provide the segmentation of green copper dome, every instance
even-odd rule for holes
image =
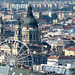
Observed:
[[[23,23],[22,25],[28,27],[38,27],[37,21],[36,20],[33,15],[32,11],[32,7],[29,5],[28,7],[27,16],[24,18]]]

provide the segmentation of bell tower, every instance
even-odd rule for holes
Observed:
[[[13,27],[15,27],[14,39],[17,40],[23,41],[22,40],[22,28],[21,27],[20,16],[17,20],[17,25]]]
[[[21,26],[20,17],[18,19],[18,40],[22,41],[22,30]]]
[[[14,40],[17,40],[22,41],[22,33],[21,29],[22,31],[21,25],[21,21],[20,16],[17,20],[17,25],[14,26],[15,29],[14,34]],[[21,45],[15,42],[14,41],[14,46],[13,50],[15,54],[17,54],[17,50],[19,50],[18,47],[18,46],[22,46]]]
[[[1,42],[5,40],[4,31],[4,24],[1,16],[0,18],[0,42]]]

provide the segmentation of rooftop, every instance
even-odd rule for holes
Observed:
[[[75,50],[75,46],[71,46],[73,47],[67,47],[66,50]]]
[[[44,75],[46,74],[38,73],[34,73],[34,72],[27,69],[22,69],[24,68],[20,69],[22,68],[15,68],[7,75],[14,75],[15,72],[15,75]]]
[[[48,59],[75,59],[75,56],[49,56]]]

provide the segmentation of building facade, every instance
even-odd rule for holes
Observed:
[[[19,41],[20,39],[23,43],[28,44],[35,44],[41,42],[40,34],[40,30],[38,29],[38,25],[36,20],[33,15],[32,10],[32,8],[29,4],[28,8],[27,15],[20,24],[20,20],[18,20],[18,25],[15,26],[16,30],[15,31],[15,35],[14,35],[16,40],[17,39],[19,38]],[[21,36],[21,40],[20,38]]]

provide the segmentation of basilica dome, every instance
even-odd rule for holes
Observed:
[[[38,27],[38,24],[34,16],[33,17],[32,8],[30,5],[28,7],[27,16],[24,18],[23,23],[22,25],[28,27]]]

